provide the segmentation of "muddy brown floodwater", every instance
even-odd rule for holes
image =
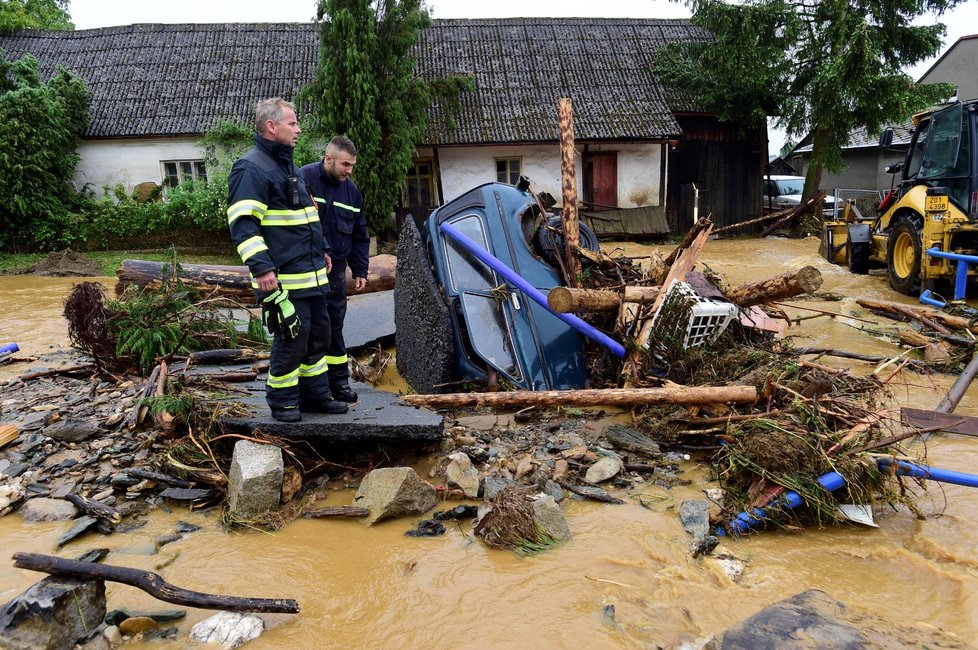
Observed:
[[[59,553],[72,558],[90,548],[111,547],[107,562],[157,571],[174,584],[190,589],[243,596],[295,598],[303,608],[298,616],[262,615],[271,628],[248,648],[628,648],[673,647],[718,633],[774,602],[812,587],[824,590],[856,614],[876,617],[904,631],[909,646],[925,646],[935,627],[954,634],[967,646],[978,641],[978,490],[931,483],[918,502],[926,518],[918,519],[905,509],[876,511],[877,530],[844,526],[793,534],[773,531],[722,542],[722,548],[750,563],[738,583],[691,556],[676,513],[683,499],[703,497],[702,489],[709,486],[707,465],[694,460],[681,465],[694,484],[669,490],[649,485],[639,490],[647,507],[567,501],[563,504],[574,539],[554,551],[525,559],[472,540],[468,526],[450,526],[445,536],[417,539],[403,536],[416,520],[394,520],[368,528],[355,521],[298,520],[276,534],[247,530],[224,534],[218,514],[161,509],[150,516],[148,525],[134,533],[84,537]],[[853,276],[817,257],[817,240],[710,241],[700,259],[734,285],[810,265],[820,268],[825,281],[822,290],[846,296],[842,301],[804,302],[806,306],[878,320],[853,302],[858,296],[908,301],[889,290],[884,275]],[[59,308],[71,280],[0,277],[0,341],[16,340],[27,353],[46,351],[47,346],[64,341]],[[0,600],[5,602],[38,579],[40,574],[14,569],[7,558],[15,551],[53,553],[64,523],[23,524],[16,514],[0,519]],[[842,317],[807,320],[792,328],[799,344],[894,355],[903,350],[860,329],[870,325]],[[926,442],[926,462],[936,467],[974,473],[977,439],[938,435]],[[954,378],[900,374],[893,381],[894,403],[934,409]],[[107,582],[108,608],[162,609],[171,607],[132,587]],[[203,527],[152,556],[138,554],[143,543],[171,530],[178,519]],[[154,648],[185,648],[188,627],[212,612],[190,609],[178,640],[151,643]],[[963,398],[957,412],[978,416],[978,388]],[[349,504],[351,491],[332,492],[329,505]],[[626,254],[641,255],[649,248],[627,244]],[[602,617],[602,608],[615,605],[614,621]],[[852,362],[859,372],[872,372],[872,364]],[[809,313],[789,308],[791,316]]]

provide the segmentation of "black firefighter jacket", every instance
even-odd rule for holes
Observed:
[[[254,278],[271,270],[276,271],[280,283],[296,299],[320,293],[328,295],[328,281],[324,255],[330,250],[320,223],[318,212],[292,159],[293,148],[256,135],[254,148],[233,164],[228,180],[228,222],[233,242],[241,258],[248,266],[252,276],[252,286],[257,292],[258,286]]]

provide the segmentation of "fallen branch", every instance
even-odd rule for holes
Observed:
[[[175,477],[170,475],[141,468],[130,468],[126,470],[126,474],[132,477],[150,480],[167,484],[182,488],[191,488],[195,486],[195,483]]]
[[[173,586],[156,573],[124,567],[79,561],[32,553],[19,553],[13,555],[14,567],[41,572],[62,577],[90,580],[105,580],[134,586],[165,602],[192,607],[233,611],[272,613],[299,613],[299,604],[293,599],[273,599],[247,598],[201,593]]]
[[[307,511],[302,513],[302,518],[344,517],[356,518],[369,516],[369,509],[360,507],[350,506],[332,506],[319,509]]]
[[[758,234],[758,238],[764,238],[768,236],[810,210],[816,205],[821,203],[825,196],[825,192],[820,191],[803,201],[783,218],[765,228],[762,232]]]
[[[95,370],[97,366],[93,363],[84,363],[77,365],[42,371],[24,374],[19,376],[19,379],[24,382],[39,378],[63,375],[72,374],[84,371]]]
[[[80,510],[91,516],[116,524],[120,522],[122,517],[120,513],[113,508],[100,502],[77,495],[69,494],[63,498],[76,506]]]
[[[754,403],[757,398],[757,389],[752,386],[691,387],[678,386],[665,388],[588,389],[561,391],[511,391],[484,393],[461,393],[418,395],[406,395],[401,397],[402,401],[410,405],[437,408],[453,408],[487,406],[502,408],[533,406],[576,406],[619,405],[626,406],[660,404]]]

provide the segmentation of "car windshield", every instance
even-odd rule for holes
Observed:
[[[803,177],[798,179],[782,179],[777,181],[778,189],[778,195],[787,195],[802,194],[804,187],[804,181]]]

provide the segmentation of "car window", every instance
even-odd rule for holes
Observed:
[[[482,290],[488,290],[498,285],[492,270],[469,253],[459,244],[445,236],[446,257],[450,279],[454,293],[459,293],[461,289]],[[450,221],[451,225],[458,229],[472,241],[488,252],[492,253],[488,246],[488,242],[482,218],[476,214],[470,214]]]
[[[522,374],[516,358],[512,338],[512,330],[500,299],[494,295],[485,295],[469,292],[463,292],[460,297],[461,306],[471,344],[476,353],[492,366],[517,382],[522,381]]]
[[[802,194],[804,187],[804,181],[803,177],[798,179],[782,179],[777,181],[778,189],[777,195],[787,195]]]

